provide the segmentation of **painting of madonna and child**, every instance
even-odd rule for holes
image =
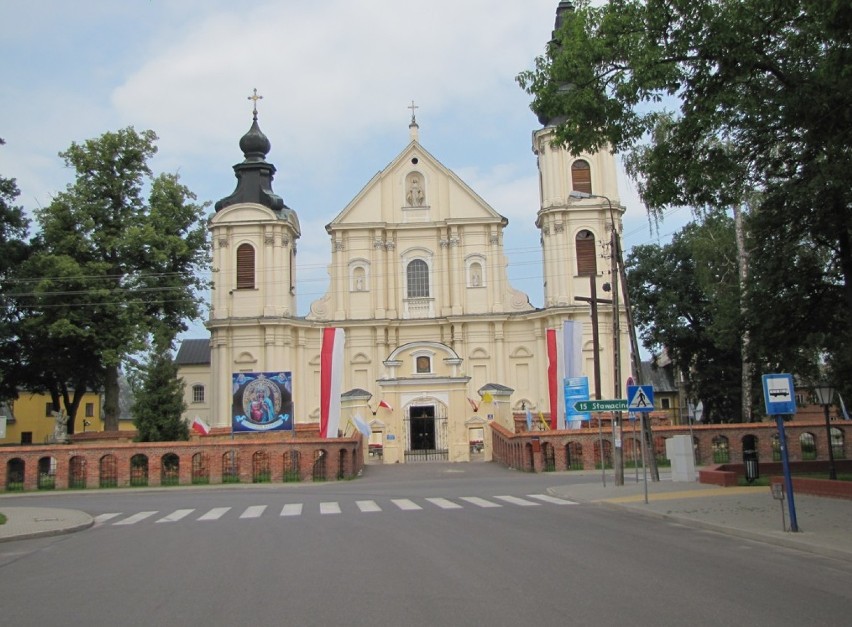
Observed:
[[[266,373],[236,373],[232,374],[233,392],[232,417],[232,428],[234,432],[249,432],[290,430],[294,428],[292,393],[292,372],[268,372]]]

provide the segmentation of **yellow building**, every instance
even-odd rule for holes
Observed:
[[[2,412],[6,419],[6,436],[0,439],[0,444],[43,444],[52,442],[56,422],[52,413],[52,402],[49,395],[21,391],[18,398],[3,405]],[[99,393],[86,391],[78,409],[75,421],[75,432],[92,431],[103,431],[104,427],[101,415],[101,406]]]
[[[592,287],[603,301],[611,263],[607,256],[613,227],[619,231],[624,208],[619,201],[614,157],[607,151],[576,155],[552,144],[554,128],[549,124],[533,133],[532,147],[539,168],[540,196],[529,216],[541,233],[544,306],[538,309],[508,281],[503,236],[508,221],[419,143],[418,123],[412,116],[407,144],[326,227],[331,251],[329,292],[312,303],[306,317],[297,316],[296,247],[302,230],[296,212],[271,190],[275,167],[265,160],[271,145],[255,120],[240,144],[246,159],[234,167],[238,182],[234,193],[218,202],[209,224],[213,254],[209,338],[185,341],[176,359],[186,386],[187,419],[201,418],[214,427],[230,426],[239,377],[292,373],[292,397],[295,423],[317,423],[320,419],[320,347],[324,327],[344,329],[341,429],[352,431],[357,418],[369,427],[371,449],[380,448],[384,464],[430,458],[463,461],[491,458],[486,426],[492,420],[514,429],[513,415],[529,410],[565,420],[563,400],[554,401],[554,390],[562,388],[550,371],[552,333],[571,328],[572,337],[562,345],[571,353],[571,377],[587,377],[592,391],[597,363],[602,398],[615,398],[612,306],[598,308],[598,359],[589,302]],[[621,373],[629,372],[627,333],[618,338]],[[627,328],[623,303],[618,311],[622,330]]]

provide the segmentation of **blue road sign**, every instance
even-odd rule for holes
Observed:
[[[649,412],[654,411],[654,391],[653,386],[645,385],[643,386],[628,386],[627,390],[628,410],[632,412]]]
[[[764,397],[766,410],[768,415],[792,415],[796,413],[796,406],[793,379],[792,374],[764,374],[762,378]]]

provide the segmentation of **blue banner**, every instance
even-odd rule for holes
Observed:
[[[280,372],[278,373],[234,373],[232,377],[233,385],[232,428],[233,432],[253,432],[293,430],[294,426],[292,394],[292,372]]]

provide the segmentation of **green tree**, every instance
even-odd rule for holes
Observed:
[[[171,356],[170,351],[159,346],[160,342],[156,342],[147,364],[143,370],[141,386],[137,389],[131,411],[138,434],[137,441],[150,442],[187,440],[189,436],[188,427],[182,416],[187,407],[184,401],[184,381],[178,377],[178,367]]]
[[[117,430],[120,367],[147,348],[153,336],[170,340],[186,328],[186,320],[199,317],[205,283],[199,276],[208,259],[203,205],[194,203],[195,197],[173,174],[153,175],[148,163],[156,152],[154,131],[137,132],[130,127],[76,144],[60,155],[76,173],[75,181],[36,214],[41,230],[32,243],[37,251],[24,271],[32,280],[31,287],[19,294],[19,304],[29,317],[28,339],[34,378],[41,367],[45,386],[57,397],[68,384],[81,385],[72,375],[84,367],[87,371],[87,385],[103,389],[105,429]],[[69,367],[50,370],[36,351],[46,346],[49,365]],[[73,432],[73,413],[69,410],[69,432]]]
[[[771,358],[780,368],[813,367],[817,355],[827,355],[838,381],[852,381],[852,282],[852,185],[848,184],[852,167],[852,71],[852,5],[842,0],[612,0],[600,8],[580,0],[574,10],[560,4],[560,26],[534,70],[519,74],[519,82],[534,98],[531,106],[543,123],[556,125],[558,141],[576,153],[608,147],[628,154],[627,160],[649,210],[658,215],[668,206],[727,207],[742,202],[744,191],[758,193],[748,226],[756,256],[752,282],[765,281],[753,290],[761,311],[771,310],[774,316],[757,320],[761,326],[772,326],[753,340],[781,337],[785,329],[803,329],[800,336],[788,336],[781,360]],[[755,352],[769,358],[772,346],[757,346]],[[809,285],[798,281],[794,274],[805,269]],[[830,321],[824,315],[808,318],[815,311],[830,312]]]
[[[706,420],[713,422],[742,421],[739,393],[741,379],[740,338],[744,328],[740,307],[740,290],[734,222],[727,216],[717,213],[709,216],[702,222],[689,224],[676,234],[669,245],[648,245],[635,247],[626,260],[629,292],[635,320],[644,346],[656,354],[666,351],[683,378],[687,395],[692,401],[703,401]]]
[[[20,192],[14,179],[0,176],[0,401],[17,398],[17,389],[20,382],[20,348],[17,340],[19,313],[8,298],[8,293],[14,289],[15,281],[14,272],[30,253],[26,240],[29,223],[22,208],[16,202]],[[0,137],[0,145],[5,144],[4,140]]]

